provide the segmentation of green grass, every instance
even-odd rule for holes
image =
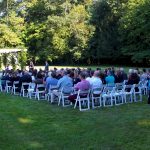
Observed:
[[[19,97],[7,95],[3,93],[0,93],[0,150],[67,150],[77,150],[81,149],[88,150],[88,149],[93,150],[150,150],[150,106],[146,102],[146,97],[144,102],[135,103],[131,104],[125,104],[121,106],[114,107],[108,108],[101,108],[84,112],[80,112],[78,109],[57,107],[57,105],[52,105],[45,101],[37,101]]]

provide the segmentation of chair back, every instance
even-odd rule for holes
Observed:
[[[101,94],[103,90],[103,86],[102,86],[98,88],[94,88],[91,90],[91,94],[94,95],[100,95]]]
[[[124,87],[124,83],[117,83],[115,84],[116,90],[117,91],[122,91],[123,87]]]
[[[78,90],[77,98],[83,98],[81,97],[88,98],[89,98],[90,92],[90,90]]]
[[[39,91],[45,91],[45,85],[43,84],[37,84],[36,90]]]
[[[29,88],[30,84],[31,83],[23,82],[22,85],[21,89],[23,90],[27,90]]]
[[[128,92],[133,93],[134,91],[134,85],[124,85],[123,91],[126,92]]]

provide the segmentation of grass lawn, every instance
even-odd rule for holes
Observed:
[[[58,150],[77,150],[81,149],[88,150],[88,149],[93,150],[150,150],[150,106],[146,102],[146,97],[144,102],[135,103],[131,104],[125,104],[121,106],[114,107],[108,108],[103,108],[82,112],[76,109],[70,108],[63,108],[56,105],[52,105],[45,101],[37,101],[19,97],[7,95],[3,93],[0,93],[0,150]]]

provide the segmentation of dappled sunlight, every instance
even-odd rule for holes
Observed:
[[[140,126],[144,126],[145,128],[145,126],[150,127],[150,120],[148,120],[144,119],[146,120],[141,120],[136,123]]]
[[[42,144],[36,141],[33,141],[29,143],[30,147],[33,148],[42,148],[44,146]]]
[[[60,128],[60,125],[55,123],[51,124],[56,128]]]
[[[18,121],[23,124],[29,124],[33,123],[33,120],[26,118],[18,118]]]

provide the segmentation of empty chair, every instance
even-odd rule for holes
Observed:
[[[89,98],[90,94],[90,90],[83,90],[85,91],[79,90],[77,94],[77,96],[74,107],[75,108],[76,108],[78,103],[79,107],[79,110],[82,111],[89,110],[90,108],[90,96]]]

